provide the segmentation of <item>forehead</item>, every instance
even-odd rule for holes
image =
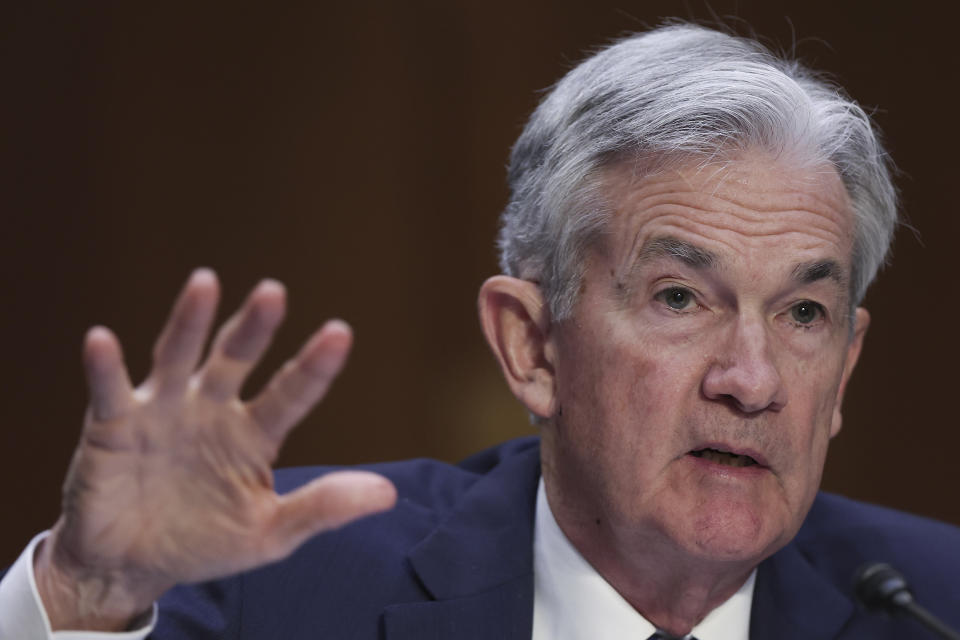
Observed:
[[[692,161],[645,176],[629,163],[620,163],[608,168],[603,177],[603,190],[613,215],[605,243],[607,256],[618,262],[636,260],[646,244],[662,238],[678,239],[717,257],[719,264],[746,263],[757,260],[767,263],[780,258],[784,264],[825,259],[835,260],[848,272],[852,253],[854,224],[848,196],[839,175],[829,165],[795,166],[760,153],[746,153],[721,164]]]

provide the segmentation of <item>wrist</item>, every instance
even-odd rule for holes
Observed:
[[[33,565],[35,582],[52,630],[81,630],[114,632],[127,630],[131,622],[149,610],[162,593],[172,586],[142,572],[99,567],[78,561],[61,539],[62,520],[52,530],[50,536],[41,542],[34,556]]]

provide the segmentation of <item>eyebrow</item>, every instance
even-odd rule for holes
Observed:
[[[700,247],[673,237],[667,236],[650,239],[644,244],[637,257],[637,264],[641,264],[654,258],[665,257],[673,258],[692,268],[699,269],[715,268],[719,262],[716,255]]]
[[[635,268],[650,260],[662,257],[675,259],[692,268],[700,270],[716,268],[720,265],[720,259],[716,254],[683,240],[670,236],[662,236],[649,239],[641,248],[634,264]],[[795,265],[792,271],[792,279],[802,284],[811,284],[821,280],[830,279],[843,286],[848,283],[846,272],[836,260],[824,259],[799,263]]]
[[[843,268],[836,261],[828,259],[801,263],[795,266],[792,273],[794,280],[804,284],[808,284],[825,279],[831,279],[840,284],[845,284],[846,280]]]

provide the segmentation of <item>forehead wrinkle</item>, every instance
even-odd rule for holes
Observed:
[[[696,156],[687,158],[677,157],[673,161],[654,169],[635,158],[633,162],[624,161],[614,162],[604,170],[604,181],[607,187],[630,199],[639,195],[642,199],[660,195],[685,193],[719,200],[759,212],[771,212],[794,209],[816,212],[821,209],[847,212],[852,216],[847,188],[834,166],[827,162],[797,163],[778,155],[741,149],[712,160]],[[777,184],[771,185],[756,178],[772,174]],[[770,203],[770,196],[787,206],[780,206]]]
[[[814,210],[821,208],[849,211],[850,206],[848,190],[834,167],[828,163],[819,163],[814,167],[781,163],[775,158],[768,158],[768,161],[749,160],[742,162],[733,159],[704,181],[697,170],[693,176],[700,178],[700,184],[691,184],[693,190],[718,199],[741,205],[739,194],[758,196],[762,199],[771,194],[778,198],[789,198],[800,204],[792,208]],[[782,179],[777,186],[772,187],[757,183],[754,179],[758,169],[762,172],[768,169],[782,173]],[[758,211],[773,211],[780,208],[747,205]],[[707,188],[712,181],[712,188]],[[806,206],[807,201],[813,206]]]
[[[812,211],[800,210],[792,210],[788,212],[802,219],[802,229],[790,221],[759,215],[749,216],[730,211],[721,212],[688,205],[677,206],[662,204],[651,208],[652,211],[665,210],[661,213],[655,213],[655,217],[661,221],[675,223],[677,227],[691,230],[695,232],[699,229],[709,229],[732,232],[742,237],[759,239],[787,234],[799,234],[811,237],[827,243],[845,245],[851,241],[849,234],[825,216]],[[684,210],[688,211],[701,212],[706,215],[697,217],[683,216]]]
[[[842,223],[834,218],[834,212],[844,211],[852,222],[852,215],[843,185],[822,185],[822,188],[809,189],[817,181],[812,179],[802,180],[794,177],[790,183],[768,186],[727,174],[702,184],[696,184],[690,177],[681,175],[675,179],[634,191],[629,198],[637,209],[651,210],[672,205],[713,216],[724,214],[752,224],[761,223],[772,216],[783,213],[794,213],[819,219],[812,225],[823,228],[828,228],[839,237],[845,235]],[[822,178],[829,174],[820,174]],[[678,189],[679,184],[685,188]]]
[[[769,223],[779,214],[799,215],[810,219],[808,224],[826,229],[830,228],[837,236],[842,236],[843,232],[839,225],[828,212],[828,206],[812,198],[797,197],[793,198],[780,197],[778,202],[766,197],[763,202],[747,202],[745,198],[725,197],[718,194],[710,195],[706,202],[698,202],[697,194],[691,194],[690,198],[684,201],[663,199],[656,203],[651,204],[650,208],[673,205],[697,212],[702,212],[711,219],[724,216],[728,216],[751,225]],[[776,223],[783,224],[783,220]]]
[[[842,210],[849,209],[849,198],[845,187],[834,169],[830,168],[805,175],[801,173],[791,173],[775,186],[759,184],[754,179],[754,171],[744,171],[742,167],[728,166],[705,176],[701,169],[690,173],[675,169],[670,175],[664,173],[644,176],[625,185],[634,189],[643,184],[641,191],[649,191],[651,195],[687,193],[692,196],[714,199],[740,207],[762,212],[770,212],[793,208],[815,210],[820,208]],[[772,200],[778,202],[788,201],[797,205],[784,207],[765,203]]]
[[[777,213],[803,217],[803,226],[813,231],[815,235],[831,236],[842,238],[851,234],[852,230],[846,229],[840,220],[835,219],[830,211],[836,211],[828,200],[797,192],[790,192],[791,197],[784,198],[782,192],[779,198],[762,198],[751,201],[747,198],[737,196],[750,195],[743,193],[733,193],[728,195],[710,194],[695,191],[679,192],[667,185],[655,185],[660,188],[644,188],[629,194],[618,210],[623,212],[636,211],[645,212],[644,218],[658,217],[675,211],[679,213],[688,212],[703,214],[702,219],[705,224],[713,224],[724,227],[735,221],[762,228],[778,227],[785,224],[785,220],[777,220]],[[724,222],[723,217],[728,217],[729,222]],[[762,231],[756,235],[767,235]]]

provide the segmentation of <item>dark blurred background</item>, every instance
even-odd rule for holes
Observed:
[[[0,13],[2,260],[0,467],[4,521],[0,531],[0,565],[11,563],[32,534],[51,525],[58,513],[59,489],[81,422],[86,400],[79,355],[82,334],[94,322],[109,325],[121,336],[134,377],[145,374],[152,341],[178,288],[195,265],[210,265],[222,275],[227,311],[264,275],[288,284],[291,314],[252,390],[326,317],[338,315],[353,324],[358,338],[351,362],[329,398],[289,439],[279,464],[348,463],[425,455],[453,460],[506,438],[535,432],[505,386],[476,326],[475,293],[483,279],[497,271],[493,239],[506,194],[504,170],[509,148],[540,94],[592,46],[670,16],[749,23],[761,36],[834,74],[875,116],[900,167],[905,212],[918,233],[900,230],[893,264],[868,295],[874,322],[847,400],[844,431],[835,442],[826,469],[825,488],[960,524],[956,451],[960,439],[954,407],[960,350],[953,322],[958,317],[955,198],[960,140],[955,119],[958,60],[954,20],[919,3],[720,1],[537,1],[529,2],[198,3],[72,2],[9,3]]]

